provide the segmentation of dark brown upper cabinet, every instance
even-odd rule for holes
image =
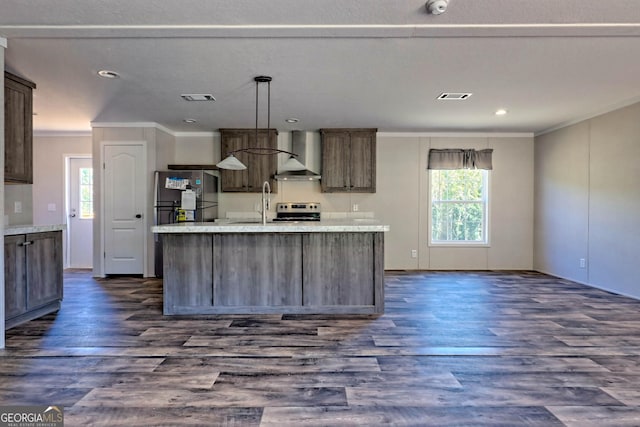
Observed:
[[[233,154],[248,168],[244,170],[226,170],[220,169],[221,185],[221,192],[246,192],[261,193],[264,181],[268,181],[273,193],[277,192],[277,181],[273,178],[277,171],[277,154],[255,154],[243,152]],[[259,129],[256,142],[256,129],[220,129],[221,137],[221,159],[227,158],[228,153],[236,150],[248,148],[264,148],[277,149],[277,129]]]
[[[321,186],[322,192],[353,192],[376,193],[376,137],[377,129],[373,128],[362,129],[350,128],[335,128],[333,129],[321,129],[322,143],[322,171]]]
[[[32,148],[33,128],[32,117],[33,113],[32,92],[37,85],[5,71],[4,87],[5,91],[5,182],[33,184]]]

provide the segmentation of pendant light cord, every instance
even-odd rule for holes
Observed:
[[[255,117],[255,138],[254,145],[256,145],[257,147],[258,141],[258,125],[259,105],[259,82],[256,78],[256,99],[255,106],[256,104]]]
[[[270,89],[271,77],[267,76],[259,76],[254,79],[256,83],[256,99],[255,106],[256,104],[255,117],[255,139],[254,144],[257,145],[258,144],[259,124],[259,84],[267,82],[267,97],[268,95],[267,104],[267,138],[269,138],[270,124]]]

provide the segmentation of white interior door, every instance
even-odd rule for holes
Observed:
[[[67,222],[68,238],[68,264],[70,268],[92,268],[93,260],[93,220],[94,216],[93,203],[93,171],[91,158],[72,158],[68,162],[68,190]]]
[[[144,147],[140,144],[122,145],[104,145],[103,157],[104,161],[104,224],[105,274],[144,274],[145,223],[144,212],[146,196]]]

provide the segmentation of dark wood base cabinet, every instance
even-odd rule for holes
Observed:
[[[383,232],[339,233],[232,233],[210,234],[178,234],[168,233],[163,235],[164,267],[163,277],[164,315],[239,313],[292,313],[353,314],[382,313],[384,309],[383,248]]]
[[[19,324],[58,310],[63,296],[62,231],[36,233],[5,236],[5,328],[10,328]]]

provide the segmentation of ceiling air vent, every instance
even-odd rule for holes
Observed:
[[[212,101],[210,102],[216,101],[215,97],[213,95],[209,94],[182,94],[181,96],[184,100],[189,101]]]
[[[445,92],[441,94],[440,94],[437,99],[440,100],[464,100],[469,98],[472,94],[473,93],[467,93]]]

